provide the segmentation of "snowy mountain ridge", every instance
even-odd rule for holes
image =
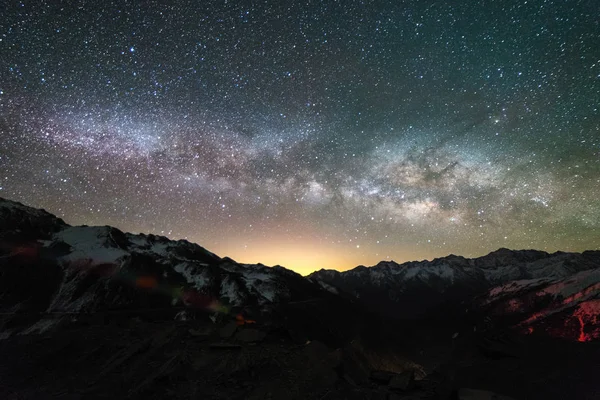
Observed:
[[[453,255],[428,261],[415,261],[398,264],[392,261],[381,262],[371,267],[359,266],[353,269],[342,272],[334,270],[320,270],[308,275],[311,280],[350,288],[352,280],[362,281],[362,285],[385,286],[393,283],[401,290],[411,284],[426,284],[442,280],[450,285],[461,281],[492,286],[515,280],[530,279],[558,279],[567,277],[581,271],[600,267],[599,259],[600,251],[587,251],[583,253],[574,253],[558,252],[551,254],[542,251],[530,250],[510,250],[502,248],[482,257],[470,259]]]
[[[226,257],[222,258],[197,245],[184,240],[173,241],[161,236],[125,233],[110,226],[70,226],[47,212],[28,207],[12,201],[0,199],[0,310],[6,314],[38,315],[104,312],[110,310],[170,307],[174,306],[203,309],[213,312],[227,312],[231,307],[254,306],[331,295],[298,274],[280,267],[267,267],[261,264],[240,264]],[[39,325],[49,325],[38,318],[25,318]],[[15,322],[4,321],[5,328]]]
[[[222,258],[196,244],[183,240],[174,241],[162,236],[126,233],[109,226],[70,226],[52,214],[0,198],[0,312],[11,317],[0,320],[0,332],[26,327],[28,332],[45,329],[53,324],[45,319],[48,315],[113,312],[118,310],[199,309],[206,311],[226,313],[233,308],[260,307],[276,304],[338,298],[363,306],[385,316],[417,318],[449,305],[461,309],[473,307],[502,316],[510,316],[516,327],[530,329],[551,318],[555,326],[568,326],[569,337],[597,339],[600,297],[600,250],[574,253],[500,249],[485,256],[471,259],[453,255],[428,261],[418,261],[399,264],[392,261],[383,261],[372,267],[359,266],[349,271],[321,270],[304,277],[280,266],[270,267],[260,264],[240,264],[227,257]]]
[[[368,303],[373,310],[378,310],[394,316],[407,317],[417,316],[451,300],[464,300],[490,289],[517,281],[525,281],[529,286],[539,281],[539,285],[562,280],[581,272],[600,268],[600,251],[588,251],[581,253],[558,252],[550,254],[542,251],[530,250],[519,250],[515,251],[502,248],[484,256],[471,259],[453,255],[428,261],[409,262],[398,264],[392,261],[381,262],[371,267],[359,266],[349,271],[321,270],[310,274],[308,278],[328,290],[345,293]]]
[[[452,282],[463,276],[469,276],[473,279],[483,279],[491,284],[497,284],[508,281],[527,278],[533,279],[540,278],[561,278],[569,276],[578,271],[593,268],[599,266],[595,261],[589,262],[596,255],[600,252],[590,251],[579,253],[557,252],[552,254],[535,250],[511,250],[503,248],[481,257],[470,259],[453,255],[428,261],[412,261],[400,264],[393,261],[383,261],[371,267],[359,266],[353,269],[342,272],[335,270],[320,270],[313,273],[309,276],[314,279],[333,280],[342,277],[358,277],[365,279],[374,284],[385,284],[387,279],[396,279],[402,281],[417,280],[426,281],[434,277],[447,279]]]

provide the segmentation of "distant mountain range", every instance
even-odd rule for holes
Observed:
[[[485,256],[473,259],[453,255],[429,261],[403,263],[382,262],[372,267],[360,266],[348,271],[321,270],[304,277],[280,266],[268,267],[261,264],[240,264],[226,257],[222,258],[199,246],[184,240],[174,241],[161,236],[124,233],[113,227],[70,226],[50,213],[0,198],[0,289],[1,335],[42,332],[53,328],[74,315],[110,312],[135,313],[141,309],[155,315],[163,314],[185,318],[198,311],[218,315],[249,307],[257,309],[271,305],[319,301],[346,307],[364,307],[387,317],[417,319],[446,312],[461,318],[468,314],[496,320],[527,333],[537,332],[582,341],[600,339],[600,251],[573,253],[500,249]]]
[[[588,251],[581,253],[558,252],[551,254],[542,251],[528,250],[515,251],[502,248],[485,256],[471,259],[453,255],[428,261],[410,262],[399,264],[392,262],[382,262],[372,267],[360,266],[348,271],[321,270],[308,275],[310,280],[335,293],[354,297],[373,311],[397,318],[418,318],[431,313],[448,312],[452,306],[460,312],[473,312],[498,317],[528,334],[537,330],[555,336],[582,341],[589,341],[600,338],[600,251]]]

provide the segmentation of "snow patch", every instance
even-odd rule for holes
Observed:
[[[85,259],[91,260],[91,265],[110,264],[116,263],[121,259],[129,255],[129,253],[117,247],[110,247],[114,241],[110,234],[110,228],[104,227],[69,227],[55,234],[55,238],[68,244],[72,249],[71,253],[61,258],[62,261],[69,262]]]
[[[234,280],[227,276],[221,283],[220,292],[220,297],[227,297],[229,301],[229,304],[237,306],[241,305],[244,302],[240,295],[240,289],[238,284]]]
[[[9,330],[0,332],[0,340],[4,340],[10,338],[12,334],[12,331],[7,331]]]
[[[177,321],[186,321],[188,320],[188,316],[186,311],[184,310],[177,313],[174,318]]]
[[[41,319],[25,330],[19,333],[21,335],[36,334],[40,334],[48,331],[58,324],[59,321],[56,319]]]
[[[540,295],[545,295],[549,294],[556,297],[560,295],[564,298],[568,298],[580,292],[589,287],[599,283],[600,281],[600,270],[591,270],[589,271],[584,271],[574,275],[565,280],[556,283],[545,288],[541,291]]]
[[[330,292],[331,293],[338,295],[339,293],[338,289],[331,285],[321,280],[316,280],[317,283],[324,289]]]
[[[486,303],[496,300],[500,297],[511,295],[518,292],[531,289],[543,285],[552,281],[544,277],[539,279],[523,280],[518,280],[510,282],[509,283],[492,288],[488,293]]]
[[[173,269],[184,277],[188,283],[192,285],[195,289],[200,290],[206,286],[209,282],[209,278],[205,276],[205,268],[200,269],[199,267],[207,267],[208,264],[199,263],[195,264],[187,263],[181,263],[176,265],[175,265]]]

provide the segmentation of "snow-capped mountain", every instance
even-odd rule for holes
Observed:
[[[228,258],[221,258],[199,246],[184,240],[174,241],[161,236],[125,233],[113,227],[71,226],[43,210],[34,209],[12,201],[0,199],[0,311],[4,317],[4,328],[9,330],[13,326],[30,326],[30,330],[42,330],[60,319],[54,316],[131,309],[205,309],[215,312],[228,312],[232,307],[259,306],[278,302],[299,301],[331,294],[293,272],[280,267],[267,267],[261,264],[240,264]]]
[[[471,259],[453,255],[428,261],[410,262],[399,264],[392,262],[382,262],[372,267],[360,266],[348,271],[321,270],[309,275],[309,279],[329,290],[346,293],[357,298],[375,310],[396,316],[413,317],[453,300],[464,300],[493,287],[520,280],[544,280],[548,282],[560,280],[581,272],[600,268],[600,251],[588,251],[580,254],[560,252],[551,254],[541,251],[530,250],[514,251],[506,249],[500,249],[485,256]]]
[[[405,318],[439,316],[448,309],[495,315],[526,333],[534,331],[585,341],[600,339],[598,316],[600,312],[600,250],[577,253],[499,250],[482,257],[471,259],[453,255],[429,261],[403,263],[382,262],[372,267],[361,266],[349,271],[320,270],[306,278],[282,267],[267,267],[261,264],[240,264],[226,257],[222,258],[199,246],[184,240],[175,241],[161,236],[125,233],[113,227],[71,226],[49,213],[0,198],[0,334],[43,331],[70,316],[93,315],[121,312],[137,315],[148,309],[153,318],[172,317],[179,311],[189,314],[200,310],[226,314],[241,308],[259,308],[277,304],[303,304],[304,309],[293,311],[302,318],[290,318],[297,325],[310,325],[317,320],[339,325],[352,318],[363,305],[381,315]]]

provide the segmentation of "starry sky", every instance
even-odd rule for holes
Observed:
[[[49,210],[72,224],[112,225],[126,231],[151,233],[194,241],[214,252],[240,261],[283,265],[303,274],[322,268],[346,269],[392,259],[398,262],[455,254],[475,257],[501,247],[577,251],[600,248],[600,6],[596,0],[410,1],[145,1],[8,1],[3,2],[0,21],[0,196]]]

